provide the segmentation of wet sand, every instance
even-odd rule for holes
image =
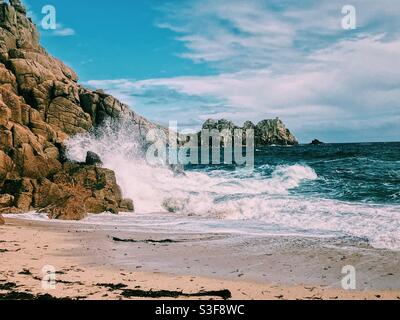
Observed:
[[[6,226],[0,226],[0,298],[21,297],[47,297],[81,299],[139,299],[148,297],[189,299],[228,299],[227,292],[235,299],[400,299],[400,252],[373,249],[365,242],[356,243],[347,239],[322,239],[287,237],[258,237],[233,234],[205,233],[150,233],[146,230],[132,232],[122,231],[117,228],[104,230],[102,226],[67,223],[28,221],[6,218]],[[342,267],[352,265],[356,270],[356,290],[345,290],[341,289]],[[43,282],[45,268],[55,267],[55,283]],[[48,284],[56,284],[51,289]]]

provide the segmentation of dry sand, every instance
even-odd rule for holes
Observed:
[[[400,299],[399,253],[365,248],[354,249],[332,244],[322,247],[311,240],[281,239],[266,238],[260,243],[254,239],[227,239],[218,235],[177,235],[172,242],[151,243],[142,240],[163,239],[161,234],[125,234],[116,230],[107,232],[96,227],[81,226],[76,224],[56,224],[48,222],[31,222],[6,218],[6,226],[0,226],[0,298],[25,293],[34,296],[46,294],[59,298],[88,299],[126,299],[128,295],[140,295],[144,293],[166,290],[188,294],[209,291],[229,290],[233,299]],[[341,265],[355,264],[363,284],[362,289],[347,291],[340,289]],[[42,282],[44,266],[53,266],[56,271],[54,288],[46,288],[47,283]],[[221,299],[212,294],[191,299]],[[135,240],[139,242],[117,242],[114,238]],[[189,298],[181,295],[181,299]]]

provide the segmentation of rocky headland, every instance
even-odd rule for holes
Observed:
[[[237,129],[243,129],[243,143],[246,143],[246,137],[245,130],[254,130],[254,142],[256,147],[261,147],[274,145],[283,146],[289,146],[298,145],[298,141],[295,137],[285,125],[281,119],[277,118],[275,119],[268,119],[261,121],[257,124],[252,123],[251,121],[246,121],[242,127],[237,126],[231,121],[223,119],[219,120],[208,119],[203,125],[202,129],[207,130],[217,130],[219,131],[228,130],[232,132]]]
[[[85,163],[74,163],[69,161],[65,154],[65,142],[72,136],[92,131],[101,126],[105,121],[129,121],[143,140],[149,130],[156,128],[166,130],[138,115],[127,106],[101,90],[91,90],[78,83],[78,77],[74,71],[59,60],[49,55],[40,44],[38,32],[20,0],[10,0],[9,4],[0,0],[0,225],[2,221],[1,214],[27,212],[34,210],[48,214],[52,218],[70,220],[80,219],[91,213],[134,211],[133,201],[124,199],[113,171],[104,168],[98,156],[89,152]],[[256,125],[250,122],[245,123],[243,129],[255,129],[255,146],[275,145],[296,145],[297,141],[280,119],[262,121]],[[204,125],[205,129],[215,128],[221,130],[228,128],[238,128],[231,122],[224,120],[217,121],[209,120]]]
[[[90,160],[85,163],[70,163],[64,155],[65,141],[71,136],[89,131],[99,126],[107,119],[127,118],[134,124],[139,132],[143,135],[156,125],[139,116],[113,97],[101,91],[92,91],[80,85],[74,71],[59,60],[49,55],[39,42],[39,35],[20,0],[10,0],[10,4],[0,2],[0,213],[18,213],[36,210],[48,213],[50,217],[62,219],[81,219],[88,213],[132,211],[134,206],[131,200],[123,198],[113,172]]]

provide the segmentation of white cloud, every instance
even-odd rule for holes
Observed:
[[[289,69],[284,72],[275,72],[267,69],[259,70],[250,70],[204,77],[183,77],[137,81],[122,80],[106,81],[91,81],[90,84],[97,87],[108,88],[123,100],[134,106],[141,102],[133,97],[143,97],[149,92],[160,92],[167,90],[192,98],[210,97],[215,107],[212,113],[209,113],[209,106],[200,102],[197,106],[199,121],[209,117],[225,117],[241,123],[249,119],[256,121],[263,118],[281,116],[295,132],[303,130],[304,124],[316,128],[323,122],[328,123],[332,128],[339,127],[346,130],[358,130],[360,125],[367,129],[369,120],[371,125],[380,122],[385,123],[389,120],[399,119],[400,90],[397,85],[400,81],[400,70],[395,68],[400,54],[400,39],[386,42],[384,36],[379,37],[367,37],[354,40],[346,40],[310,55],[307,63],[294,70]],[[223,112],[218,112],[219,107],[223,107]],[[169,116],[177,116],[171,112]]]
[[[257,68],[271,66],[276,62],[285,61],[299,62],[313,50],[320,49],[340,38],[350,38],[360,33],[377,34],[386,32],[399,33],[400,27],[400,4],[390,0],[375,1],[371,0],[353,0],[351,4],[355,6],[357,13],[358,28],[357,32],[349,32],[342,29],[341,24],[343,16],[341,12],[343,3],[332,1],[283,2],[279,0],[250,0],[246,1],[232,0],[204,0],[200,1],[184,1],[177,6],[168,5],[163,8],[168,22],[159,23],[158,26],[169,29],[177,33],[177,40],[182,42],[187,50],[179,55],[184,58],[190,59],[197,63],[202,62],[208,63],[222,71],[234,71],[245,68]]]
[[[44,35],[50,36],[65,37],[74,36],[76,33],[74,29],[70,27],[66,27],[63,23],[59,23],[59,21],[56,25],[56,29],[55,30],[51,30],[43,29],[42,26],[41,20],[44,16],[41,12],[37,13],[32,9],[31,10],[31,6],[29,2],[25,0],[24,3],[27,9],[27,14],[37,26],[37,27],[41,29],[41,33]]]
[[[51,30],[51,34],[55,36],[66,37],[75,35],[75,30],[71,28],[67,27],[66,27],[62,24],[57,24],[56,29],[52,31]]]
[[[397,18],[400,14],[400,3],[395,5],[390,1],[353,1],[358,13],[359,29],[354,32],[345,31],[340,28],[341,6],[331,1],[309,2],[315,5],[302,6],[298,4],[284,6],[278,1],[192,1],[179,8],[166,7],[166,22],[157,25],[177,32],[177,40],[184,43],[187,50],[179,55],[198,63],[206,63],[218,69],[220,74],[209,76],[192,76],[136,81],[131,80],[91,81],[92,85],[110,90],[124,101],[140,109],[144,114],[160,121],[172,118],[196,127],[208,117],[218,118],[223,117],[240,123],[250,119],[255,121],[270,117],[281,116],[302,141],[306,141],[316,136],[333,141],[340,139],[349,141],[360,140],[400,139],[400,90],[398,86],[400,79],[399,57],[400,53],[400,26]]]
[[[181,57],[193,60],[197,63],[202,62],[211,63],[218,68],[227,69],[235,69],[239,66],[248,67],[264,66],[270,64],[279,50],[280,54],[290,56],[296,53],[288,49],[292,48],[295,32],[292,25],[288,23],[278,15],[273,13],[265,7],[261,1],[207,1],[199,1],[185,2],[178,10],[169,6],[163,10],[172,22],[158,24],[159,27],[167,28],[177,33],[177,40],[183,42],[188,51],[180,54]]]

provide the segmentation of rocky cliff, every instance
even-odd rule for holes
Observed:
[[[280,119],[276,118],[277,119],[272,119],[264,120],[260,122],[256,125],[249,121],[246,121],[242,127],[238,127],[232,122],[224,119],[220,120],[214,120],[210,119],[205,122],[202,129],[206,129],[210,130],[215,129],[219,131],[226,130],[232,131],[238,129],[246,130],[250,129],[254,130],[255,147],[260,147],[274,145],[284,146],[297,145],[298,143],[295,137]],[[242,139],[245,143],[245,134]]]
[[[108,118],[117,119],[123,117],[131,120],[143,135],[155,125],[131,111],[127,106],[101,91],[91,91],[78,84],[78,78],[73,70],[57,59],[49,55],[39,42],[39,37],[36,27],[26,15],[26,10],[19,0],[12,0],[7,4],[0,0],[0,213],[19,213],[35,209],[48,213],[50,217],[64,219],[81,219],[86,213],[115,212],[133,210],[132,201],[123,199],[113,172],[92,163],[69,163],[64,156],[64,143],[70,136],[88,131],[99,125]]]

